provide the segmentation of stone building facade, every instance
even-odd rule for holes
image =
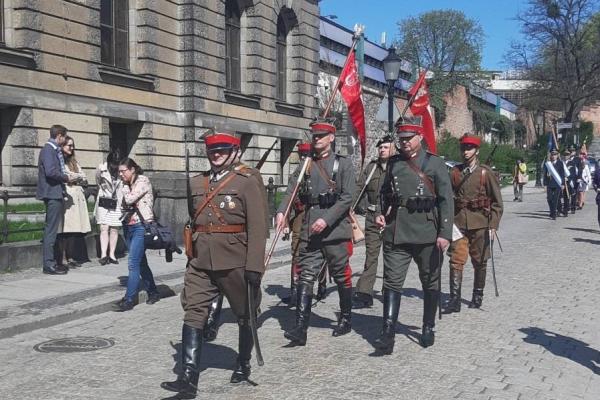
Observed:
[[[0,104],[1,186],[30,191],[36,186],[38,153],[48,137],[48,128],[54,124],[66,125],[75,141],[77,158],[93,184],[95,169],[113,146],[136,160],[153,179],[163,194],[180,192],[177,181],[183,178],[185,149],[190,150],[192,170],[197,171],[207,167],[204,148],[197,139],[210,128],[225,129],[241,134],[245,160],[252,166],[275,139],[279,140],[263,169],[265,175],[281,183],[287,160],[317,109],[315,96],[319,64],[319,9],[317,0],[64,0],[50,1],[0,0]]]

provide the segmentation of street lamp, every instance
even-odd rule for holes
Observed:
[[[384,76],[388,86],[387,88],[388,104],[388,129],[391,134],[393,131],[394,126],[393,116],[394,86],[399,77],[402,60],[396,53],[396,49],[392,46],[388,50],[388,55],[383,59]]]
[[[542,187],[541,176],[541,162],[539,158],[540,156],[540,151],[542,144],[538,141],[544,133],[545,125],[545,111],[542,110],[537,112],[536,116],[537,142],[536,140],[535,151],[536,175],[535,187]]]

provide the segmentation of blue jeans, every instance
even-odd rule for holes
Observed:
[[[144,235],[145,231],[141,222],[133,225],[124,225],[124,230],[128,251],[128,267],[129,273],[125,298],[128,301],[133,301],[139,290],[140,275],[146,290],[149,294],[157,292],[156,285],[151,271],[148,264],[144,244]]]

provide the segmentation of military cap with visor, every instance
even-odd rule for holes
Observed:
[[[376,146],[377,147],[378,147],[385,143],[392,143],[394,142],[394,138],[390,135],[389,134],[382,137],[377,141]]]
[[[396,133],[399,138],[407,138],[412,137],[416,135],[423,135],[424,132],[422,126],[417,124],[404,123],[400,123],[396,125]]]
[[[208,151],[225,150],[229,149],[229,150],[240,147],[241,142],[240,137],[233,133],[221,131],[221,132],[213,131],[203,137],[207,150]]]
[[[468,134],[469,133],[465,133],[460,139],[460,145],[463,146],[471,146],[479,148],[481,145],[481,138],[477,136]]]
[[[313,121],[310,125],[311,134],[316,135],[335,134],[336,130],[335,126],[330,121],[320,119]]]

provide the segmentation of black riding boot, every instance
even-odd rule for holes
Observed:
[[[211,342],[215,340],[217,336],[220,324],[220,317],[222,308],[223,300],[223,295],[220,294],[213,300],[209,309],[208,318],[204,330],[204,340],[207,342]]]
[[[395,340],[395,331],[398,318],[401,297],[401,293],[390,289],[383,289],[383,327],[380,336],[375,341],[374,346],[380,351],[385,354],[391,354],[393,351]]]
[[[293,306],[297,297],[297,283],[298,277],[295,272],[296,266],[292,265],[291,269],[290,284],[290,295],[291,296],[282,298],[282,302],[286,304],[291,305]]]
[[[191,399],[196,397],[197,386],[199,377],[199,366],[201,351],[203,331],[184,324],[182,330],[182,347],[181,352],[182,356],[181,360],[182,370],[176,381],[162,382],[161,387],[167,390],[180,393],[178,398],[187,399]]]
[[[423,322],[422,335],[420,339],[420,344],[424,347],[428,347],[433,345],[435,340],[435,334],[434,330],[436,313],[439,299],[439,291],[429,289],[424,291],[424,307]]]
[[[296,308],[296,324],[294,328],[285,332],[283,336],[299,346],[305,346],[307,339],[307,333],[311,311],[312,303],[312,290],[310,286],[304,283],[300,283],[298,286]]]
[[[321,301],[327,297],[327,267],[326,267],[322,269],[317,277],[317,288],[316,295],[315,297],[317,301]]]
[[[469,303],[469,308],[480,308],[482,304],[483,293],[485,285],[486,277],[486,264],[475,269],[473,296],[470,305]]]
[[[346,334],[351,331],[351,321],[352,299],[352,287],[345,287],[344,284],[338,284],[338,289],[340,309],[340,315],[338,319],[338,324],[334,330],[332,334],[335,337],[341,336]]]
[[[253,342],[252,333],[248,319],[241,319],[238,321],[239,327],[239,352],[237,362],[237,366],[232,375],[230,381],[232,383],[239,383],[243,381],[247,381],[251,372],[251,366],[250,364],[251,354],[253,347]]]
[[[462,276],[462,270],[451,268],[450,271],[449,281],[450,285],[450,299],[445,303],[443,313],[445,314],[456,313],[460,312],[461,308],[461,298]]]

